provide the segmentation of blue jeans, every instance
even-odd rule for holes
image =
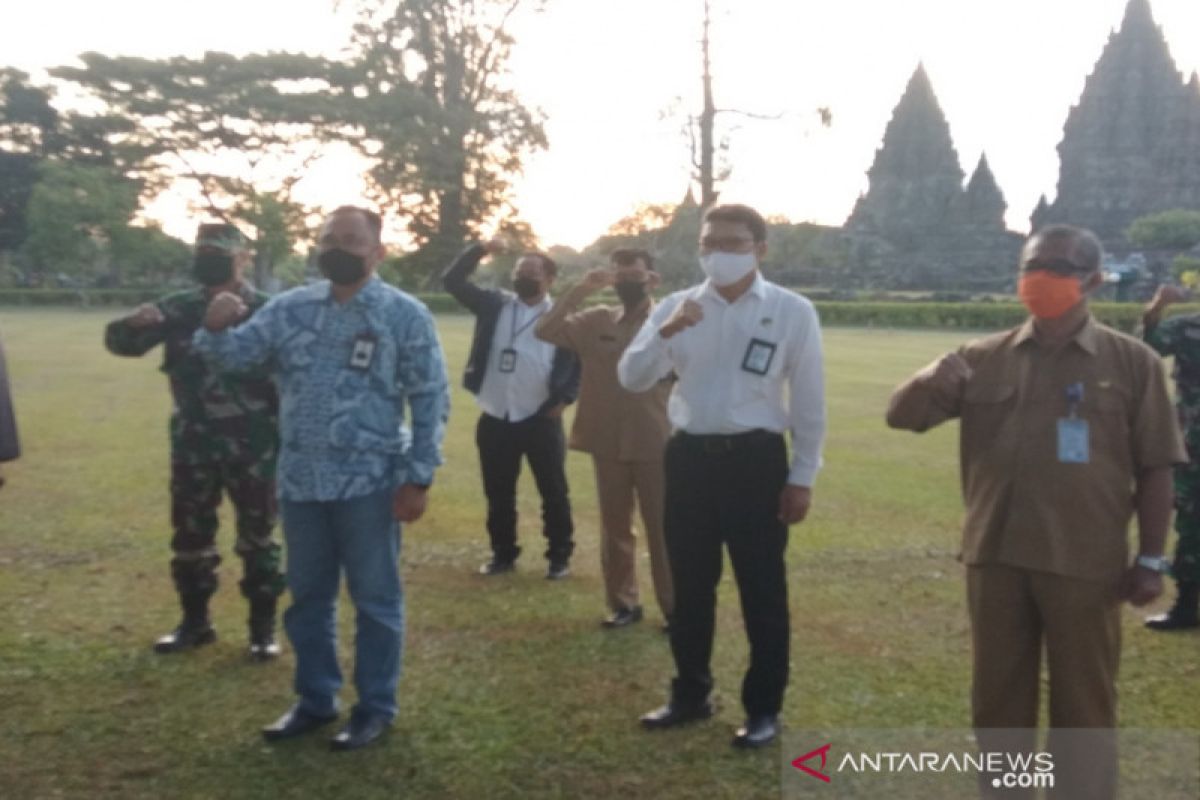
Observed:
[[[335,714],[342,675],[338,665],[336,641],[336,607],[341,569],[345,569],[350,597],[356,609],[354,684],[359,695],[356,710],[393,717],[397,711],[396,693],[401,669],[401,654],[405,616],[399,566],[400,528],[392,513],[392,490],[386,490],[341,501],[315,502],[282,501],[281,510],[286,548],[286,571],[293,602],[282,618],[296,657],[295,690],[305,711],[322,717]]]

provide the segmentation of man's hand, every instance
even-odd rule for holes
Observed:
[[[542,416],[553,419],[561,418],[561,416],[567,405],[563,403],[559,403],[545,410],[542,414]]]
[[[149,327],[163,323],[165,318],[160,309],[155,305],[151,303],[139,305],[130,315],[125,318],[125,323],[134,328],[140,329]]]
[[[508,251],[508,244],[502,237],[493,237],[482,245],[487,254],[492,256],[501,255]]]
[[[404,523],[410,523],[419,520],[426,510],[428,492],[426,488],[420,487],[413,484],[403,484],[395,490],[393,498],[393,514],[395,519]]]
[[[249,310],[244,301],[236,294],[229,292],[220,292],[209,303],[204,320],[204,327],[211,331],[219,332],[233,325],[247,315]]]
[[[615,275],[613,271],[604,267],[590,269],[584,276],[579,285],[580,291],[590,295],[595,292],[611,286],[615,283]]]
[[[1121,598],[1136,607],[1142,607],[1152,602],[1162,594],[1163,588],[1161,572],[1135,565],[1127,569],[1122,579],[1121,586]]]
[[[933,362],[917,373],[916,380],[931,390],[952,395],[957,394],[962,387],[972,377],[973,371],[966,361],[959,354],[951,352]]]
[[[690,299],[685,299],[659,329],[659,334],[665,339],[669,339],[681,331],[697,324],[703,319],[703,311],[700,304]]]
[[[811,505],[811,499],[812,491],[810,487],[787,484],[780,495],[779,504],[778,519],[786,525],[790,525],[802,522],[806,517]]]
[[[1189,294],[1187,290],[1180,287],[1163,284],[1158,287],[1150,303],[1151,307],[1157,310],[1161,310],[1174,303],[1182,302],[1188,299]]]

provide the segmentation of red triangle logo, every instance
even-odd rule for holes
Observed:
[[[825,769],[827,762],[827,756],[832,744],[827,744],[798,758],[791,762],[792,766],[805,773],[826,783],[831,783],[831,778],[827,775],[808,766],[805,762],[818,756],[820,757],[820,768]]]

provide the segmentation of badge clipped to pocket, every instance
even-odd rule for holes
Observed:
[[[499,372],[504,373],[512,373],[516,370],[517,353],[515,349],[511,348],[506,348],[500,351],[499,366]]]
[[[777,347],[775,343],[753,338],[749,343],[742,364],[743,370],[759,375],[766,375],[769,370]]]
[[[1089,427],[1086,420],[1075,418],[1061,418],[1057,421],[1058,441],[1058,459],[1061,463],[1080,464],[1089,464]]]
[[[361,371],[369,371],[377,344],[377,338],[371,333],[362,333],[356,337],[353,345],[349,362],[349,368]]]
[[[1057,419],[1057,450],[1059,463],[1086,464],[1090,462],[1089,436],[1089,427],[1087,421],[1078,417],[1078,408],[1083,399],[1084,391],[1082,382],[1075,382],[1067,387],[1066,394],[1069,417]]]

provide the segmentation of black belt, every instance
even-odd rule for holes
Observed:
[[[762,429],[758,429],[738,434],[691,434],[681,431],[676,433],[675,437],[686,447],[697,452],[710,453],[726,453],[758,446],[776,440],[782,439],[782,434]]]

